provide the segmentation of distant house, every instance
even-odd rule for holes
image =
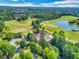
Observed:
[[[51,40],[51,36],[48,35],[44,33],[40,32],[41,33],[37,33],[35,36],[35,40],[38,41],[41,39],[45,39],[46,41],[50,41]]]

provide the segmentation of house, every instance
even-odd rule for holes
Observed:
[[[46,41],[50,41],[52,37],[47,34],[40,32],[39,34],[38,32],[35,36],[35,40],[38,41],[41,39],[45,39]]]

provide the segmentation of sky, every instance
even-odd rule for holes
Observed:
[[[3,6],[20,6],[23,7],[21,6],[32,7],[79,7],[79,0],[0,0],[0,5]]]

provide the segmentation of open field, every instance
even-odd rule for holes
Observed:
[[[45,21],[42,23],[42,26],[46,28],[46,32],[52,34],[54,33],[52,32],[59,31],[64,31],[66,36],[66,38],[71,39],[68,41],[75,40],[74,43],[79,41],[79,32],[77,30],[77,32],[66,30],[60,27],[55,25],[55,23],[60,21],[65,20],[69,21],[72,20],[76,20],[77,18],[78,17],[68,16],[62,16],[62,17],[57,19]],[[27,34],[27,33],[32,31],[31,21],[32,23],[32,21],[37,19],[34,18],[32,19],[28,19],[24,21],[20,22],[15,20],[7,21],[5,21],[6,28],[3,30],[6,32],[11,32],[15,33],[22,32],[23,34]],[[29,20],[30,20],[30,21],[29,22]]]
[[[9,21],[5,21],[6,28],[3,30],[6,32],[11,32],[16,33],[21,32],[25,34],[26,34],[31,31],[32,27],[31,24],[33,20],[37,20],[35,18],[31,19],[30,18],[26,20],[21,22],[14,20]]]
[[[73,40],[73,43],[79,42],[79,31],[75,32],[74,31],[66,30],[60,27],[55,25],[55,23],[60,21],[65,20],[69,21],[72,20],[76,20],[77,18],[78,17],[68,16],[62,16],[62,17],[57,19],[51,20],[46,21],[41,24],[46,28],[46,31],[51,32],[49,33],[53,34],[53,32],[58,31],[64,31],[66,36],[66,38],[71,39],[69,41]]]
[[[45,21],[42,23],[42,26],[46,28],[46,32],[52,34],[54,33],[52,32],[59,31],[64,31],[66,36],[66,38],[71,39],[68,41],[75,40],[75,42],[74,43],[79,41],[79,32],[77,32],[66,30],[60,27],[55,25],[55,23],[60,21],[65,20],[69,21],[72,20],[76,20],[77,18],[78,17],[68,16],[62,16],[62,17],[57,19]],[[34,18],[32,19],[28,19],[24,21],[20,22],[15,20],[7,21],[5,22],[6,28],[4,30],[7,32],[11,32],[15,33],[22,32],[23,34],[27,34],[27,33],[32,31],[31,21],[32,23],[32,21],[37,19]],[[29,22],[29,20],[30,20],[30,21]]]

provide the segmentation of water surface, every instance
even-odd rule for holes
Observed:
[[[78,26],[69,24],[69,22],[67,21],[61,21],[54,24],[64,29],[69,30],[79,30],[79,27]]]

